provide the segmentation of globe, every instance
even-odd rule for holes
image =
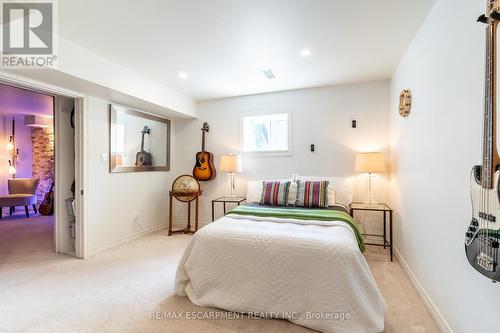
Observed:
[[[200,186],[198,181],[193,177],[189,175],[182,175],[175,179],[172,186],[172,192],[175,197],[176,198],[181,201],[188,202],[194,200],[199,194],[200,190]]]

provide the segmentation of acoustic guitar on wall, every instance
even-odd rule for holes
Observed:
[[[197,180],[202,181],[206,181],[213,180],[216,176],[216,172],[213,161],[215,160],[212,153],[205,150],[205,135],[209,130],[209,126],[206,121],[201,129],[202,133],[202,146],[201,151],[196,154],[196,163],[193,169],[193,175]]]
[[[136,154],[136,160],[135,165],[138,167],[151,166],[152,164],[152,154],[144,150],[144,140],[145,134],[150,134],[151,132],[150,128],[148,126],[144,126],[143,130],[141,132],[142,136],[141,141],[141,151]]]

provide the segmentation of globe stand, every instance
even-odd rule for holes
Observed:
[[[168,235],[177,234],[193,234],[198,230],[199,214],[198,215],[199,207],[199,198],[202,193],[198,181],[191,176],[187,175],[184,175],[177,178],[172,185],[172,189],[169,193],[169,224]],[[177,230],[173,230],[173,204],[174,198],[178,201],[187,203],[187,225],[185,228]],[[195,201],[195,227],[193,231],[191,228],[191,201]]]

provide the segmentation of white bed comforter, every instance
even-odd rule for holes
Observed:
[[[194,303],[200,306],[208,306],[232,311],[287,319],[294,323],[324,332],[374,333],[383,331],[385,304],[365,259],[359,249],[352,228],[343,222],[326,222],[230,215],[222,218],[198,231],[186,249],[177,268],[175,283],[176,295],[187,296]]]

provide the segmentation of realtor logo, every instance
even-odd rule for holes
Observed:
[[[13,68],[52,67],[57,57],[54,54],[54,33],[55,5],[53,0],[22,2],[9,0],[0,0],[1,6],[1,24],[2,50],[1,66]]]

